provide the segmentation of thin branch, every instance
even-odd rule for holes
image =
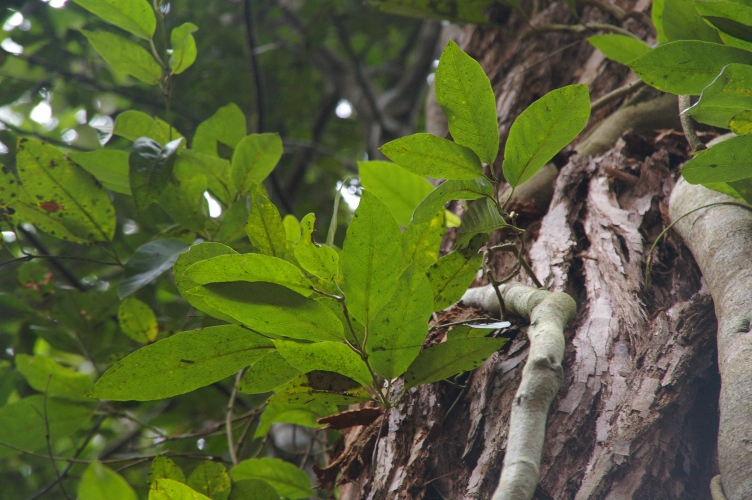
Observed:
[[[53,267],[60,272],[71,285],[80,291],[86,291],[87,287],[80,282],[67,268],[54,257],[50,256],[48,260]],[[50,255],[45,245],[32,233],[19,225],[17,229],[31,245],[35,247],[42,255]]]
[[[56,475],[56,482],[58,483],[64,497],[68,500],[71,500],[67,493],[62,482],[62,478],[59,470],[53,457],[50,435],[50,429],[48,417],[47,406],[49,384],[53,374],[48,375],[48,376],[45,388],[43,402],[43,417],[45,429],[45,438],[48,454]]]
[[[36,259],[51,259],[74,260],[91,263],[123,267],[123,265],[116,262],[109,262],[71,256],[61,256],[30,254],[25,255],[25,256],[12,259],[0,263],[0,268],[15,262],[23,261],[27,262]]]
[[[35,130],[27,130],[16,126],[4,120],[0,119],[0,125],[11,130],[17,134],[24,136],[29,136],[56,146],[84,152],[91,151],[91,149],[78,146],[41,134]]]
[[[636,80],[614,90],[602,96],[591,104],[591,112],[599,109],[614,100],[632,93],[642,88],[646,85],[642,80]]]
[[[580,34],[605,31],[608,32],[620,34],[641,40],[638,36],[623,28],[613,25],[605,23],[588,23],[568,25],[569,24],[558,24],[553,23],[549,24],[543,24],[530,27],[532,28],[521,36],[523,40],[532,36],[543,33],[558,32]]]
[[[679,95],[678,98],[679,112],[680,122],[686,138],[691,148],[693,153],[698,151],[707,149],[704,143],[698,138],[694,124],[694,123],[690,115],[685,112],[692,105],[690,96],[686,95]]]
[[[226,408],[225,425],[225,431],[227,436],[228,448],[233,465],[238,465],[238,459],[235,447],[233,432],[232,421],[235,401],[239,385],[244,374],[247,368],[244,368],[237,372],[231,394]]]

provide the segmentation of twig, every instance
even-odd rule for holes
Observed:
[[[70,284],[80,291],[86,291],[87,287],[80,282],[72,273],[55,258],[50,256],[49,260],[50,264],[62,274]],[[17,229],[31,245],[35,247],[42,255],[49,255],[49,252],[44,244],[36,238],[36,236],[19,225]]]
[[[73,150],[86,152],[92,149],[78,146],[47,136],[41,134],[34,130],[27,130],[16,126],[4,120],[0,119],[0,125],[13,131],[17,134],[24,136],[30,136],[45,142],[52,144],[56,146],[68,148]]]
[[[232,422],[232,418],[238,387],[247,368],[244,368],[237,372],[231,394],[226,408],[225,425],[225,431],[227,436],[228,448],[233,465],[238,465],[238,460],[234,442]]]
[[[610,92],[602,96],[593,102],[591,104],[591,112],[599,109],[614,100],[627,95],[642,88],[646,85],[644,81],[640,80],[636,80],[636,81],[629,83]]]
[[[50,437],[50,429],[47,410],[48,390],[52,375],[53,374],[49,374],[47,380],[44,393],[43,404],[43,417],[45,428],[45,439],[49,457],[56,475],[57,480],[56,481],[59,485],[63,495],[67,500],[71,500],[67,493],[62,482],[62,477],[53,456]]]
[[[701,142],[697,135],[692,118],[685,112],[691,105],[691,100],[689,95],[678,95],[679,114],[680,122],[686,138],[693,152],[707,149],[704,143]]]
[[[36,259],[50,259],[73,260],[84,262],[123,267],[123,265],[116,262],[110,262],[84,258],[71,256],[60,256],[32,254],[27,254],[22,257],[18,257],[4,262],[0,262],[0,268],[15,262],[23,261],[27,262]]]
[[[588,23],[568,25],[569,24],[563,24],[548,23],[530,27],[532,28],[521,36],[523,40],[537,34],[553,32],[561,32],[579,34],[602,31],[616,33],[640,40],[638,36],[623,28],[613,25],[605,23]]]

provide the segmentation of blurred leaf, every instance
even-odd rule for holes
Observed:
[[[231,488],[231,479],[224,466],[220,463],[208,461],[203,461],[195,468],[188,478],[187,485],[196,491],[207,496],[213,500],[227,500],[230,494]]]
[[[747,135],[752,134],[752,109],[747,111],[743,111],[738,113],[733,116],[729,123],[729,127],[731,131],[738,135]]]
[[[277,404],[336,405],[348,405],[368,401],[372,399],[366,390],[359,383],[340,374],[329,372],[313,372],[308,374],[301,375],[292,380],[276,394],[270,398],[269,402]]]
[[[728,64],[721,72],[715,80],[703,89],[700,100],[686,111],[690,115],[699,122],[722,128],[729,128],[731,119],[740,112],[752,109],[752,66],[743,64]]]
[[[263,193],[256,183],[252,183],[250,188],[251,200],[251,208],[246,227],[246,232],[251,242],[260,253],[294,262],[290,244],[287,239],[285,230],[279,212],[276,207]]]
[[[282,220],[285,231],[286,236],[289,241],[294,244],[300,238],[301,232],[301,228],[300,223],[296,217],[291,214],[287,214]]]
[[[444,225],[444,214],[438,211],[434,217],[426,222],[418,224],[414,222],[410,222],[405,229],[402,236],[402,270],[412,264],[416,272],[424,272],[433,262],[437,260],[439,251],[445,228]]]
[[[157,201],[170,182],[176,157],[176,151],[181,139],[168,143],[163,149],[156,141],[146,137],[140,137],[134,142],[129,158],[129,179],[135,205],[139,212],[146,210],[152,203]]]
[[[104,20],[145,40],[149,40],[154,34],[156,27],[156,18],[153,9],[146,0],[72,0],[77,4]]]
[[[633,60],[651,50],[650,46],[641,40],[629,36],[618,34],[603,34],[589,37],[588,42],[603,53],[607,58],[626,65]]]
[[[394,14],[433,19],[478,24],[487,24],[486,9],[493,4],[494,0],[378,0],[374,2],[382,11]],[[516,5],[516,0],[507,0],[502,3],[512,6]]]
[[[162,239],[146,243],[136,250],[126,264],[123,276],[118,286],[118,296],[121,300],[151,282],[173,266],[179,255],[188,249],[187,245],[179,241],[170,239]]]
[[[410,220],[414,209],[433,189],[433,185],[423,177],[412,173],[393,163],[381,161],[358,162],[361,186],[376,196],[388,206],[400,226],[406,226]]]
[[[322,280],[329,281],[336,279],[338,272],[338,267],[339,257],[336,251],[330,247],[317,244],[313,239],[313,234],[315,222],[315,214],[308,214],[303,219],[300,226],[302,233],[300,237],[294,246],[294,253],[297,260],[304,269]]]
[[[483,171],[480,161],[472,150],[448,140],[424,133],[419,133],[391,141],[383,145],[380,149],[383,154],[403,168],[415,174],[441,179],[458,180],[468,180],[483,176]]]
[[[440,185],[426,196],[415,209],[411,219],[418,224],[429,221],[438,211],[442,209],[447,202],[455,200],[472,200],[484,197],[494,198],[494,188],[490,181],[484,177],[480,177],[472,180],[456,181],[446,181]]]
[[[133,489],[123,477],[103,465],[99,461],[95,460],[85,470],[78,486],[78,496],[79,500],[109,500],[115,498],[119,500],[137,500],[138,497]]]
[[[459,300],[472,283],[482,264],[482,254],[468,250],[466,251],[456,250],[443,257],[430,266],[426,272],[429,281],[434,291],[434,310],[440,310],[450,306]]]
[[[735,137],[719,143],[707,150],[702,152],[683,166],[681,172],[685,179],[691,184],[702,184],[718,182],[732,182],[752,177],[752,134]]]
[[[162,69],[151,54],[138,44],[121,36],[106,32],[94,32],[86,30],[80,30],[99,54],[112,68],[118,72],[130,75],[145,83],[152,85],[158,85],[162,77]]]
[[[173,460],[168,457],[160,455],[154,458],[150,467],[147,481],[150,485],[158,479],[167,478],[183,483],[185,482],[185,477],[181,468],[175,464]]]
[[[148,137],[163,146],[170,142],[183,137],[175,128],[171,129],[169,124],[157,117],[153,117],[145,113],[134,110],[128,110],[118,114],[114,125],[113,134],[123,137],[134,142],[141,137]],[[180,148],[186,148],[185,141],[180,144]]]
[[[462,218],[462,223],[457,232],[456,244],[459,246],[466,244],[477,234],[487,234],[509,225],[500,214],[497,206],[495,202],[487,198],[483,198],[470,203],[467,210]]]
[[[131,195],[131,190],[129,180],[129,153],[126,151],[101,149],[88,152],[76,152],[68,153],[68,157],[75,163],[91,174],[108,189],[122,194]]]
[[[283,151],[283,144],[278,134],[268,133],[266,134],[253,134],[246,137],[237,144],[232,159],[232,177],[236,188],[240,194],[247,194],[251,189],[252,182],[261,183],[270,174],[281,158]]]
[[[121,330],[129,337],[135,341],[144,344],[155,341],[158,333],[158,325],[156,316],[153,310],[145,303],[134,297],[128,297],[120,303],[118,311],[118,320]]]
[[[283,340],[275,340],[274,343],[279,353],[291,365],[304,373],[318,370],[338,373],[354,380],[365,386],[370,385],[373,381],[368,367],[358,354],[345,344],[338,342],[320,342],[304,344],[299,342]]]
[[[199,29],[194,23],[185,23],[171,31],[171,41],[172,53],[169,60],[169,64],[173,74],[180,74],[194,63],[197,55],[196,43],[192,33]]]
[[[217,157],[185,149],[178,149],[177,156],[173,169],[173,174],[176,179],[185,179],[195,176],[201,175],[206,177],[208,190],[222,203],[229,206],[235,196],[235,192],[230,174],[231,167],[228,161]]]
[[[272,485],[280,496],[295,500],[316,496],[311,488],[311,482],[307,474],[292,464],[276,458],[258,458],[245,460],[241,462],[231,470],[233,479],[237,481],[245,479],[256,479],[264,481]]]
[[[208,497],[192,489],[188,486],[184,484],[168,478],[159,478],[152,483],[149,492],[148,500],[213,500]]]
[[[240,108],[234,102],[220,108],[208,119],[199,124],[193,139],[192,146],[195,151],[211,155],[218,156],[217,144],[221,143],[233,149],[235,149],[240,141],[245,138],[247,133],[246,126],[246,117]]]
[[[280,387],[301,374],[302,372],[291,365],[282,356],[278,351],[274,350],[256,362],[247,370],[240,383],[238,388],[239,392],[249,394],[260,394],[272,391]]]
[[[244,479],[239,481],[235,481],[230,495],[229,500],[245,500],[249,499],[260,500],[279,500],[280,496],[271,484],[261,480],[253,479]]]
[[[324,426],[316,422],[317,419],[337,412],[337,407],[332,405],[304,405],[282,404],[269,404],[260,417],[259,424],[254,436],[256,438],[265,436],[270,430],[272,425],[276,423],[287,423],[317,429]]]
[[[48,397],[56,397],[73,400],[85,400],[85,393],[92,387],[92,380],[86,375],[64,367],[48,356],[30,356],[19,353],[15,358],[16,369],[26,378],[28,384],[33,388],[42,393],[46,392]]]

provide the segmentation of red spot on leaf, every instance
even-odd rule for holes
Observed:
[[[52,213],[57,212],[63,208],[62,205],[54,201],[44,201],[39,204],[41,208],[50,213]]]

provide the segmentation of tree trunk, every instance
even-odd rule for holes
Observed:
[[[644,90],[637,95],[644,103],[629,107],[631,95],[594,110],[589,137],[579,142],[579,153],[555,158],[559,171],[549,196],[514,201],[526,227],[526,246],[534,272],[548,290],[567,292],[577,301],[578,313],[565,331],[564,381],[550,408],[537,499],[710,499],[709,483],[718,472],[717,452],[719,380],[715,336],[717,326],[712,301],[690,252],[672,232],[656,249],[650,287],[646,291],[644,275],[650,246],[669,221],[668,198],[678,177],[678,166],[688,156],[685,138],[678,132],[657,129],[678,128],[676,105],[663,98],[644,104],[660,94]],[[527,325],[520,319],[509,329],[515,338],[480,368],[460,379],[461,385],[444,382],[410,389],[401,405],[373,424],[348,430],[338,463],[340,499],[488,499],[496,489],[507,442],[510,410],[528,352]],[[527,25],[513,12],[498,13],[501,25],[494,28],[469,28],[461,32],[461,45],[482,64],[491,79],[497,97],[502,145],[513,120],[526,106],[549,90],[573,83],[588,83],[593,100],[634,79],[625,67],[606,60],[579,35],[551,33],[520,37]],[[577,22],[565,4],[553,4],[534,19],[534,24]],[[482,311],[459,304],[438,316],[437,324],[473,317]],[[617,22],[592,6],[581,11],[583,22]],[[649,40],[651,29],[630,18],[621,25]],[[512,269],[514,262],[500,258],[494,264],[499,278]],[[649,12],[650,3],[641,0],[633,5],[620,4],[622,9]],[[446,331],[439,330],[428,342],[438,343]],[[519,280],[531,286],[532,281],[521,275]],[[441,127],[430,122],[434,134]]]

